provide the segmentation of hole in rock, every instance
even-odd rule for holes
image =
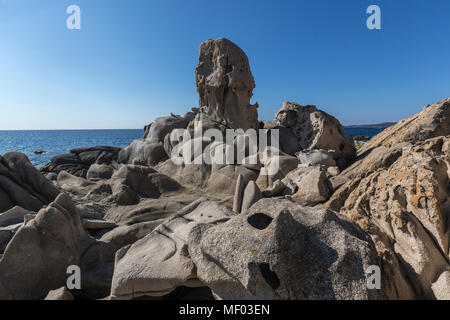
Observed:
[[[273,290],[276,290],[280,285],[280,281],[276,273],[274,272],[270,269],[270,265],[268,263],[264,263],[259,265],[259,268],[262,275],[264,279]]]
[[[264,230],[265,229],[269,226],[273,219],[267,215],[262,213],[256,213],[247,218],[248,223],[253,227],[260,230]]]

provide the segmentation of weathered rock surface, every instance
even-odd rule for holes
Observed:
[[[251,105],[250,101],[255,84],[254,79],[250,70],[250,65],[247,56],[240,48],[230,41],[226,39],[218,39],[216,40],[208,40],[201,44],[199,52],[199,60],[196,70],[196,83],[199,96],[199,102],[200,112],[206,115],[213,121],[224,125],[230,128],[240,128],[246,130],[250,128],[259,129],[257,110],[258,105]]]
[[[19,224],[10,225],[5,227],[0,227],[0,254],[3,254],[8,244],[11,240],[15,234],[23,225],[23,223],[19,223]]]
[[[111,179],[113,187],[112,188],[114,198],[117,204],[124,205],[134,204],[138,202],[140,197],[149,198],[158,198],[163,194],[167,192],[176,191],[181,189],[179,183],[167,176],[159,173],[150,167],[131,165],[123,165],[120,169],[116,171]]]
[[[196,279],[195,266],[189,256],[187,248],[187,240],[190,230],[195,226],[201,223],[212,224],[228,220],[234,213],[230,210],[220,206],[215,202],[199,199],[159,226],[150,234],[130,246],[125,247],[117,252],[111,291],[111,299],[130,299],[142,296],[163,296],[168,294],[179,286],[198,287],[203,285]]]
[[[448,223],[449,209],[449,164],[448,151],[450,128],[450,99],[441,102],[427,107],[421,112],[390,127],[366,143],[359,151],[358,157],[353,164],[335,178],[342,177],[348,180],[338,188],[328,202],[324,205],[345,214],[361,225],[373,238],[383,263],[384,283],[389,298],[394,299],[438,298],[432,287],[440,275],[449,265],[449,227]]]
[[[115,255],[118,250],[133,243],[149,234],[153,229],[159,225],[162,221],[152,221],[148,222],[143,222],[130,225],[122,225],[104,234],[95,244],[90,246],[85,252],[80,262],[80,267],[82,271],[82,298],[87,299],[96,299],[103,298],[109,295],[111,288],[111,283],[113,275]]]
[[[114,169],[111,165],[103,164],[98,164],[94,163],[96,164],[91,165],[87,173],[87,179],[91,180],[98,179],[110,179],[114,171]]]
[[[3,213],[0,213],[0,227],[6,227],[14,224],[23,223],[24,219],[24,217],[28,214],[35,214],[35,212],[24,209],[18,206],[15,207]]]
[[[0,212],[4,212],[16,206],[19,206],[25,209],[33,211],[37,211],[55,199],[59,192],[48,179],[41,175],[37,169],[31,164],[29,160],[24,154],[17,152],[9,152],[0,157]]]
[[[74,300],[74,298],[71,292],[65,287],[61,287],[61,288],[54,290],[50,291],[44,300]]]
[[[40,210],[35,218],[19,229],[7,247],[0,261],[0,299],[43,299],[49,291],[59,288],[66,283],[67,275],[66,271],[69,265],[77,265],[84,250],[95,241],[87,235],[82,226],[78,213],[72,200],[66,194],[61,194],[47,208]]]
[[[155,166],[159,163],[168,159],[171,154],[172,146],[170,143],[170,134],[175,129],[186,129],[191,121],[194,120],[195,115],[198,111],[193,109],[193,112],[187,112],[184,116],[172,115],[157,118],[148,128],[147,126],[143,139],[134,140],[130,145],[123,148],[120,152],[118,158],[118,163]]]
[[[323,165],[328,167],[332,167],[336,166],[336,162],[335,161],[329,154],[326,150],[312,150],[310,151],[301,151],[296,154],[302,164],[310,165],[314,166],[315,165]]]
[[[262,198],[262,194],[258,187],[255,183],[254,181],[249,181],[243,193],[242,203],[241,207],[241,211],[242,213],[246,213],[249,208],[255,203]]]
[[[274,125],[286,127],[291,129],[294,135],[298,140],[298,147],[297,151],[304,150],[323,149],[328,151],[334,149],[333,157],[337,162],[339,166],[343,167],[353,159],[356,154],[356,150],[352,141],[347,138],[343,127],[337,119],[313,106],[300,106],[299,104],[291,102],[284,102],[282,107],[275,116]]]
[[[330,211],[313,209],[300,206],[287,200],[263,199],[252,206],[247,216],[242,214],[234,217],[227,222],[215,225],[199,225],[193,228],[189,237],[188,251],[196,267],[198,279],[211,288],[216,298],[227,299],[376,299],[378,291],[367,289],[365,268],[377,263],[376,252],[372,243],[362,230],[345,218]]]
[[[327,176],[326,167],[320,166],[310,166],[300,165],[297,169],[293,170],[286,175],[287,182],[291,182],[290,188],[293,200],[302,205],[307,206],[314,206],[320,203],[327,201],[332,191],[332,185]]]
[[[348,195],[341,203],[339,210],[357,222],[373,237],[379,253],[383,260],[387,285],[392,291],[389,295],[394,298],[415,298],[419,297],[434,298],[431,286],[442,271],[449,267],[449,234],[448,217],[450,213],[449,171],[450,164],[449,153],[450,137],[439,137],[417,143],[408,153],[399,157],[390,167],[367,173],[365,178],[353,180],[343,185],[341,189],[347,184],[353,184],[352,189],[344,189]],[[334,200],[334,206],[339,204]],[[394,270],[399,271],[397,275]]]
[[[99,146],[95,147],[71,149],[69,154],[56,155],[50,162],[41,168],[41,173],[48,173],[52,172],[57,174],[64,171],[76,176],[86,178],[90,166],[94,164],[110,164],[117,160],[120,148],[105,146]]]

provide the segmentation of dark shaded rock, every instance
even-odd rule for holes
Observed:
[[[15,206],[19,206],[25,209],[36,212],[41,208],[55,199],[59,192],[50,181],[41,174],[30,162],[26,155],[16,152],[10,152],[0,157],[0,212],[7,211]]]
[[[58,155],[52,158],[51,162],[41,168],[41,172],[46,173],[52,172],[57,174],[62,171],[65,171],[76,176],[86,178],[90,166],[94,164],[105,164],[109,165],[116,161],[120,150],[120,148],[105,146],[99,146],[95,147],[81,148],[72,149],[69,154]]]

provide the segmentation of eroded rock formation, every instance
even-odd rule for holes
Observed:
[[[251,128],[255,129],[259,128],[257,109],[258,105],[251,105],[252,92],[255,87],[255,83],[247,56],[240,48],[230,41],[226,39],[218,39],[216,40],[208,40],[201,44],[199,51],[199,60],[196,70],[196,83],[199,96],[199,102],[200,112],[206,115],[210,120],[224,125],[229,128],[240,128],[244,130]]]
[[[246,54],[228,39],[207,40],[201,45],[196,75],[200,106],[182,116],[171,115],[159,118],[145,128],[144,136],[124,148],[98,147],[74,149],[70,154],[57,156],[39,173],[22,153],[9,153],[0,158],[0,299],[95,299],[109,297],[113,299],[156,298],[195,296],[223,299],[419,299],[448,299],[450,290],[450,168],[450,98],[425,108],[422,112],[391,127],[361,146],[356,157],[353,141],[348,139],[338,120],[313,106],[284,103],[273,123],[258,123],[257,106],[249,104],[255,84]],[[271,144],[260,147],[242,163],[217,162],[222,151],[229,147],[238,150],[237,136],[230,146],[205,136],[171,141],[170,136],[174,129],[186,129],[190,135],[199,130],[199,119],[204,130],[213,128],[223,132],[226,128],[257,129],[263,125],[271,136],[278,128],[280,135],[279,148]],[[82,290],[68,290],[65,286],[68,265],[78,265],[82,272]],[[382,290],[368,289],[368,266],[381,266]],[[179,162],[171,155],[184,156],[190,149],[193,153]],[[210,163],[200,162],[205,154],[214,160]],[[243,148],[249,150],[249,143],[244,143]]]

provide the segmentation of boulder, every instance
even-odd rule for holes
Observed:
[[[148,130],[148,135],[144,136],[144,140],[154,144],[164,143],[165,137],[169,134],[175,129],[183,129],[187,128],[188,124],[195,118],[196,111],[186,113],[184,116],[174,115],[172,114],[168,116],[156,118]]]
[[[369,266],[377,264],[376,252],[372,242],[358,226],[342,216],[328,210],[321,210],[303,207],[286,200],[262,199],[251,207],[247,215],[242,214],[231,218],[228,222],[214,225],[208,224],[198,225],[192,229],[189,236],[188,251],[196,267],[197,278],[211,289],[216,298],[225,300],[246,299],[375,299],[379,296],[377,290],[368,290],[366,270]]]
[[[15,207],[3,213],[0,213],[0,227],[6,227],[10,225],[21,223],[23,223],[24,219],[24,217],[28,214],[34,214],[36,213],[22,208],[18,206],[15,206]]]
[[[47,295],[44,300],[74,300],[74,297],[70,291],[65,287],[61,287],[61,288],[55,290],[51,290]]]
[[[214,202],[201,198],[185,208],[175,216],[166,221],[145,237],[131,245],[123,248],[117,252],[111,291],[111,299],[130,299],[142,296],[150,296],[154,297],[165,296],[180,286],[195,287],[203,286],[196,278],[195,267],[188,253],[187,242],[189,233],[192,228],[202,223],[213,224],[225,221],[235,214],[232,211]]]
[[[311,150],[309,151],[299,151],[296,155],[300,161],[301,164],[304,164],[313,166],[318,165],[322,165],[328,167],[332,167],[336,166],[336,162],[329,153],[325,150]]]
[[[325,206],[338,208],[341,212],[355,221],[372,236],[383,263],[385,287],[389,289],[387,293],[390,299],[415,299],[419,297],[431,299],[435,296],[432,286],[442,271],[449,268],[449,250],[448,215],[450,211],[450,193],[448,188],[450,160],[449,155],[450,137],[437,137],[422,142],[418,142],[406,153],[399,156],[389,167],[381,167],[374,171],[368,168],[363,177],[356,177],[341,186]],[[362,172],[364,168],[358,168]]]
[[[162,143],[158,142],[151,142],[151,140],[136,139],[129,145],[125,147],[120,151],[118,159],[118,163],[143,165],[154,166],[163,161],[167,160],[168,156],[166,152]]]
[[[181,189],[179,183],[167,176],[159,173],[152,168],[134,165],[122,165],[114,174],[111,179],[113,196],[117,204],[122,205],[128,205],[138,203],[140,197],[149,198],[159,198],[164,193],[173,191],[177,191]]]
[[[111,283],[113,275],[115,256],[116,252],[123,247],[130,245],[149,234],[153,229],[162,222],[144,222],[131,225],[122,225],[104,234],[95,245],[90,246],[84,254],[80,262],[80,267],[82,272],[81,285],[82,290],[77,295],[84,299],[97,299],[107,297],[111,290]]]
[[[111,166],[106,164],[94,164],[92,165],[91,165],[87,173],[87,180],[104,179],[110,179],[115,169]]]
[[[247,168],[243,166],[235,165],[227,165],[217,170],[212,172],[207,185],[207,190],[214,194],[221,194],[234,195],[236,187],[237,182],[239,175],[242,175],[245,181],[249,181],[256,180],[258,176],[258,172]]]
[[[246,213],[249,208],[255,203],[262,198],[262,196],[261,192],[258,187],[255,183],[254,181],[249,181],[244,191],[243,196],[241,209],[241,213]]]
[[[292,197],[293,200],[302,205],[307,206],[314,206],[320,203],[322,203],[328,200],[331,191],[329,182],[325,171],[320,167],[312,167],[302,171],[302,169],[296,177],[295,175],[295,171],[291,173],[295,178],[290,177],[298,187],[297,191]]]
[[[277,180],[269,187],[265,190],[263,192],[263,196],[266,197],[271,197],[279,195],[285,191],[286,187],[285,183],[281,180],[279,180],[281,179]]]
[[[254,79],[250,70],[250,65],[247,56],[240,48],[230,41],[226,39],[219,39],[215,40],[208,40],[201,44],[199,51],[199,60],[196,69],[196,83],[199,96],[199,102],[200,112],[205,115],[213,121],[230,128],[239,128],[246,130],[251,128],[255,129],[259,129],[257,110],[258,104],[251,105],[250,102],[255,84]]]
[[[347,138],[344,128],[337,119],[323,111],[319,110],[314,106],[302,106],[293,102],[284,102],[282,107],[275,116],[274,123],[279,126],[290,128],[295,136],[299,139],[299,149],[296,151],[305,150],[321,149],[328,150],[334,150],[333,157],[341,168],[347,164],[356,156],[356,150],[353,141]]]
[[[43,299],[49,291],[62,287],[66,283],[68,266],[78,264],[83,253],[95,240],[89,237],[82,227],[78,212],[70,197],[65,194],[60,194],[47,208],[40,210],[35,218],[19,229],[7,247],[0,261],[0,299]]]
[[[8,244],[11,240],[17,231],[22,227],[24,223],[21,223],[17,224],[11,225],[4,227],[0,227],[0,253],[2,254],[5,250]]]
[[[61,171],[58,175],[57,179],[57,183],[60,188],[66,192],[70,193],[74,195],[85,196],[96,186],[95,182],[73,175],[65,171]]]
[[[55,199],[59,192],[51,182],[41,174],[30,162],[26,155],[18,152],[9,152],[0,157],[0,212],[4,212],[16,206],[19,206],[27,210],[33,211],[37,211],[41,208]]]
[[[55,173],[59,174],[62,170],[78,177],[86,178],[90,166],[94,164],[105,164],[109,165],[116,161],[120,150],[120,148],[105,146],[95,146],[97,147],[80,148],[72,149],[69,154],[58,155],[52,158],[51,162],[42,167],[40,171],[43,173]]]

